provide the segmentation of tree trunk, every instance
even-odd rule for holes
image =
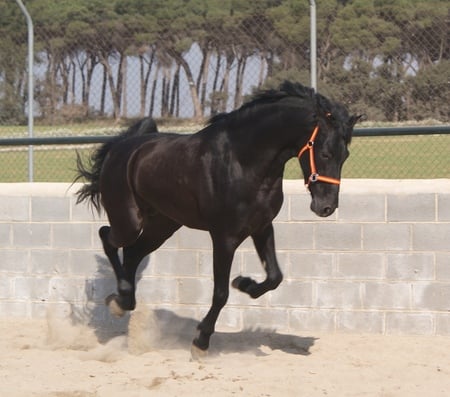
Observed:
[[[107,77],[107,69],[105,65],[103,65],[103,72],[102,87],[101,94],[100,109],[100,113],[103,117],[105,114],[105,107],[106,97]]]
[[[205,57],[205,62],[203,66],[202,79],[201,88],[200,93],[201,91],[201,102],[202,114],[205,114],[206,100],[207,100],[206,96],[208,79],[209,77],[209,67],[211,56],[211,52],[208,47]]]
[[[109,85],[112,98],[113,108],[113,116],[117,121],[120,117],[120,107],[121,95],[120,90],[123,84],[119,80],[121,74],[122,66],[121,68],[122,62],[122,57],[119,64],[117,87],[114,83],[114,78],[112,69],[110,63],[108,62],[107,55],[100,54],[100,61],[103,65],[105,69],[106,75]]]
[[[243,79],[246,67],[247,59],[246,55],[242,55],[238,60],[238,67],[236,73],[235,99],[234,100],[234,108],[238,108],[242,103],[243,80]]]
[[[170,104],[170,116],[173,116],[178,117],[179,115],[179,94],[180,66],[178,65],[177,69],[174,76],[171,93]]]
[[[145,113],[146,101],[148,89],[149,80],[154,60],[154,51],[152,51],[150,58],[148,61],[145,59],[145,55],[139,55],[140,67],[140,117],[145,117]],[[145,69],[146,64],[149,66]]]
[[[226,56],[226,65],[223,79],[221,84],[221,88],[220,91],[222,92],[223,96],[220,108],[220,112],[224,112],[227,110],[227,106],[229,91],[229,85],[230,73],[232,65],[234,61],[234,56],[232,52],[230,51]]]
[[[193,104],[194,112],[194,116],[193,114],[194,119],[201,119],[202,115],[202,110],[200,102],[198,93],[193,75],[189,65],[186,61],[181,54],[174,51],[172,51],[171,54],[182,67],[186,75],[188,81],[191,97]]]
[[[151,117],[153,117],[153,115],[155,107],[155,98],[157,85],[157,81],[159,74],[160,69],[160,65],[158,64],[157,63],[157,68],[155,72],[155,74],[153,80],[151,94],[150,102],[149,115]]]

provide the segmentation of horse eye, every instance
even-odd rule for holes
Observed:
[[[321,156],[324,160],[330,160],[332,158],[332,154],[329,152],[323,152],[322,151]]]

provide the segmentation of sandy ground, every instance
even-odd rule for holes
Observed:
[[[0,319],[0,396],[50,396],[54,397],[135,396],[265,396],[381,396],[385,397],[448,396],[450,392],[450,337],[410,337],[336,334],[330,335],[303,335],[283,334],[268,330],[245,330],[241,332],[217,332],[212,339],[212,346],[208,356],[200,361],[192,361],[190,351],[190,343],[196,321],[168,313],[137,312],[129,319],[127,333],[120,335],[111,335],[83,325],[75,325],[69,320],[53,320],[50,315],[46,321],[7,319]]]

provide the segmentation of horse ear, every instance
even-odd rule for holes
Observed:
[[[330,101],[325,97],[318,93],[316,95],[316,101],[319,112],[326,116],[327,118],[331,118],[332,114],[332,105]]]
[[[351,127],[355,127],[353,126],[359,121],[363,121],[367,119],[367,115],[365,114],[361,114],[359,115],[352,115],[349,120],[349,125],[350,123]]]

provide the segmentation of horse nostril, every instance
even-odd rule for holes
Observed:
[[[333,210],[330,206],[326,206],[328,207],[324,207],[322,211],[323,215],[324,216],[328,216],[332,214]]]

